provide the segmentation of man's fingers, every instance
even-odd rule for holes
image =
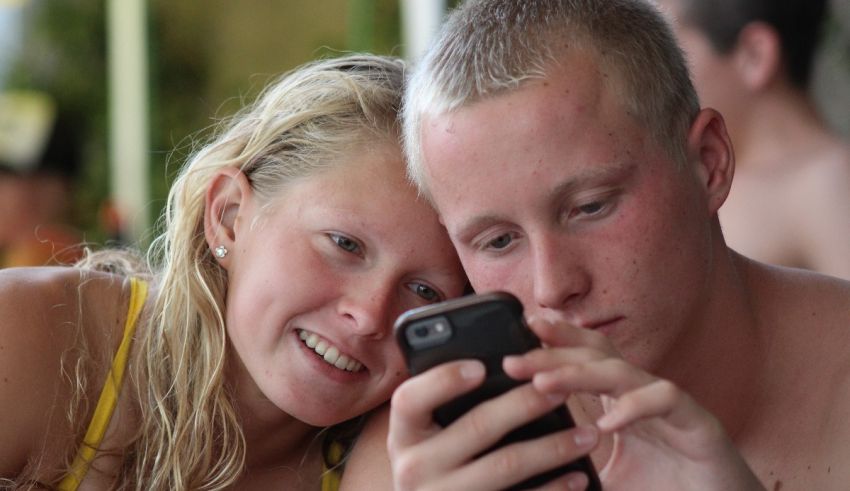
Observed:
[[[553,480],[538,488],[534,488],[538,491],[561,491],[565,490],[574,491],[582,491],[586,490],[589,484],[589,478],[584,473],[578,472],[573,472]]]
[[[476,387],[483,381],[485,373],[484,365],[480,362],[472,359],[439,365],[418,376],[410,378],[397,388],[392,397],[389,427],[389,443],[393,451],[392,445],[404,447],[417,443],[433,430],[434,425],[432,415],[434,408]]]
[[[565,403],[564,397],[558,394],[545,395],[535,390],[531,384],[524,384],[509,391],[502,395],[481,403],[463,415],[441,432],[422,444],[424,446],[433,446],[430,451],[432,455],[440,455],[441,460],[440,465],[457,467],[461,463],[469,460],[490,448],[511,431],[536,419],[560,405]]]
[[[503,366],[506,373],[513,378],[520,380],[527,380],[537,373],[556,369],[566,364],[580,364],[607,358],[607,354],[594,348],[582,347],[574,347],[572,348],[547,348],[537,349],[521,355],[515,355],[504,357]]]
[[[530,319],[528,323],[530,327],[545,345],[553,347],[588,347],[613,355],[617,354],[616,350],[605,335],[591,329],[586,329],[562,322],[552,322],[545,320]]]
[[[657,379],[640,369],[619,358],[608,358],[587,363],[566,365],[556,369],[536,374],[533,379],[534,386],[543,393],[556,393],[586,392],[617,397],[650,383]]]
[[[519,483],[539,474],[552,470],[587,454],[598,442],[597,430],[592,425],[554,433],[536,439],[515,443],[490,452],[476,459],[450,475],[444,476],[444,482],[451,485],[451,489],[462,489],[466,490],[502,488]],[[548,484],[541,489],[563,489],[564,480],[560,478],[555,482],[561,483],[560,487],[552,487]]]
[[[530,384],[524,384],[492,399],[480,403],[441,431],[436,431],[430,418],[433,408],[431,404],[420,405],[414,412],[409,407],[419,403],[409,403],[403,398],[399,401],[394,398],[390,422],[389,448],[394,457],[394,471],[399,481],[409,484],[425,479],[440,478],[466,468],[468,463],[492,447],[511,431],[532,421],[564,403],[564,397],[558,394],[550,395],[541,394]],[[432,398],[431,403],[441,400],[441,398]],[[427,413],[427,422],[423,416],[422,412]],[[403,407],[395,407],[399,402]]]
[[[598,420],[597,424],[602,431],[609,432],[617,431],[639,420],[657,417],[663,418],[666,425],[675,432],[683,432],[686,436],[692,430],[699,430],[705,438],[713,438],[724,439],[724,430],[719,422],[687,394],[670,381],[659,379],[653,382],[623,395],[611,404],[610,410]]]

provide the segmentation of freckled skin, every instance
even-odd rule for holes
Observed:
[[[446,298],[461,294],[465,278],[450,243],[432,208],[416,198],[415,191],[406,180],[399,149],[389,144],[351,153],[358,156],[349,162],[290,186],[272,212],[261,216],[255,226],[245,228],[239,236],[242,250],[231,252],[226,319],[229,337],[241,364],[234,374],[237,387],[264,403],[317,427],[342,421],[365,412],[386,401],[404,377],[404,363],[390,333],[393,320],[405,310],[429,303],[411,290],[411,285],[428,284]],[[316,374],[326,365],[297,338],[299,328],[315,333],[364,365],[361,377],[341,381]],[[343,251],[327,234],[342,234],[361,245],[357,254]],[[258,213],[256,203],[248,202],[239,209],[242,223],[253,223]]]
[[[567,90],[553,76],[548,83],[529,83],[527,88],[426,122],[436,131],[425,131],[423,143],[432,194],[476,290],[508,289],[523,299],[530,316],[545,310],[567,316],[625,316],[625,325],[612,337],[627,359],[647,368],[658,367],[690,320],[697,317],[706,288],[707,261],[714,247],[706,211],[696,179],[671,178],[679,171],[662,150],[650,140],[632,118],[623,118],[618,100],[598,89],[602,85],[589,78],[582,84],[570,79]],[[597,224],[555,224],[555,210],[546,207],[546,190],[585,172],[591,172],[617,162],[629,162],[635,155],[642,156],[635,164],[636,171],[613,214]],[[489,260],[458,234],[458,228],[471,214],[494,214],[529,237],[528,243],[546,243],[550,250],[523,249],[495,262]],[[561,276],[578,274],[588,277],[589,286],[566,305],[547,305],[530,272],[542,267],[555,268]],[[525,108],[508,119],[499,114],[512,114],[511,107]],[[574,293],[563,291],[554,294],[568,296]],[[531,167],[516,164],[531,161]],[[543,259],[552,263],[541,267]],[[554,96],[566,92],[570,97]]]
[[[550,348],[508,362],[507,372],[532,377],[538,390],[572,394],[570,405],[578,422],[594,421],[604,434],[590,455],[602,470],[605,489],[781,489],[785,490],[844,489],[850,480],[848,458],[850,399],[848,311],[850,284],[833,278],[767,266],[727,248],[716,216],[731,187],[736,162],[722,115],[707,107],[694,116],[682,146],[688,162],[674,163],[617,97],[623,92],[621,81],[601,71],[578,50],[556,51],[558,66],[547,66],[545,80],[528,80],[513,89],[492,93],[440,114],[424,112],[420,132],[424,179],[476,290],[505,289],[519,296],[530,316],[554,321],[530,323]],[[436,402],[423,396],[434,386],[432,396],[449,394],[450,387],[439,388],[440,380],[450,380],[456,396],[468,383],[449,369],[404,382],[392,407],[390,431],[373,440],[382,453],[388,450],[398,480],[447,487],[464,477],[489,490],[505,487],[474,458],[490,444],[489,438],[452,460],[456,439],[427,425]],[[503,399],[475,409],[475,417],[500,429],[510,428],[503,417],[527,409],[527,400]],[[603,345],[603,360],[583,361],[574,346],[593,350]],[[604,419],[598,398],[584,398],[583,391],[609,395]],[[552,451],[541,445],[523,455],[543,460]],[[454,431],[471,447],[471,432]],[[612,414],[623,426],[605,429]],[[760,221],[748,225],[760,233]]]
[[[846,457],[850,429],[846,423],[850,390],[846,347],[850,341],[847,326],[848,284],[830,278],[777,269],[746,259],[726,247],[717,216],[730,185],[735,161],[721,117],[705,109],[695,119],[712,123],[688,135],[686,166],[678,167],[627,110],[580,54],[566,56],[571,72],[551,70],[545,84],[539,80],[441,115],[425,115],[422,137],[426,182],[476,291],[503,289],[519,296],[529,315],[575,325],[616,318],[616,325],[604,332],[627,361],[683,388],[722,423],[746,462],[769,487],[778,482],[787,489],[832,489],[850,478],[826,471]],[[712,165],[720,145],[728,156],[721,171]],[[584,212],[583,205],[600,201],[603,211]],[[806,466],[813,460],[822,464],[809,473]],[[813,303],[821,316],[812,323]],[[607,462],[604,450],[593,458]],[[824,377],[837,383],[824,387]]]

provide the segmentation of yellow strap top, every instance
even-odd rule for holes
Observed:
[[[117,403],[118,394],[122,386],[123,378],[137,321],[147,296],[148,286],[145,281],[135,278],[130,278],[131,291],[127,318],[125,322],[123,338],[114,357],[111,368],[101,393],[85,436],[71,467],[71,471],[59,484],[57,489],[61,491],[75,491],[83,480],[96,453],[101,443]]]
[[[334,466],[329,469],[326,467],[322,476],[322,491],[337,491],[340,485],[341,475],[340,469],[337,466],[341,460],[343,455],[343,446],[337,442],[333,442],[329,445],[327,460]]]

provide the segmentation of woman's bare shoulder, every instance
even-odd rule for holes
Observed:
[[[90,357],[100,344],[96,342],[82,348],[80,341],[89,329],[98,329],[111,324],[103,315],[114,316],[113,308],[104,308],[103,312],[89,312],[92,306],[116,304],[124,296],[123,280],[104,273],[85,272],[74,268],[11,268],[0,270],[0,476],[13,475],[19,472],[28,457],[37,452],[43,444],[44,432],[61,424],[64,407],[60,402],[70,398],[72,383],[69,371],[82,352]]]
[[[19,336],[40,335],[41,329],[32,329],[40,326],[50,330],[55,335],[62,335],[64,323],[71,319],[78,319],[82,310],[86,313],[102,306],[107,308],[115,304],[124,294],[126,280],[122,277],[102,272],[85,270],[69,267],[32,267],[30,268],[9,268],[0,270],[0,331],[11,336]],[[17,328],[21,323],[31,328],[24,330]]]
[[[392,490],[392,475],[386,445],[388,431],[389,413],[389,404],[385,404],[371,413],[366,425],[357,440],[347,460],[340,487],[341,491],[365,489],[376,490]]]

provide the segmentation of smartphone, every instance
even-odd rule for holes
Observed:
[[[409,372],[415,376],[438,364],[460,359],[478,359],[484,363],[487,375],[482,385],[434,410],[434,420],[445,427],[484,400],[490,399],[524,383],[506,376],[502,368],[503,356],[523,353],[540,346],[540,342],[524,321],[522,305],[516,297],[504,291],[467,296],[407,311],[398,318],[394,327],[394,335],[406,361]],[[485,453],[504,445],[537,437],[575,426],[565,404],[537,419],[512,431]],[[588,490],[602,490],[601,485],[590,458],[586,456],[563,466],[531,478],[507,489],[516,490],[538,487],[554,478],[573,471],[583,471],[589,478]]]

